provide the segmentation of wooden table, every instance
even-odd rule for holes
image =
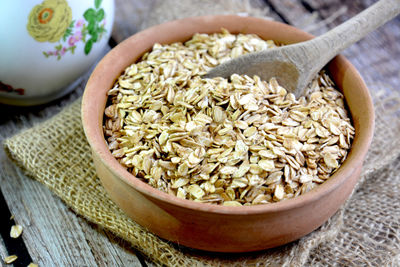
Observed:
[[[19,257],[13,266],[27,266],[31,261],[43,266],[144,266],[153,264],[123,241],[116,238],[110,233],[91,224],[73,212],[43,185],[25,176],[5,155],[1,149],[0,156],[0,180],[1,192],[0,196],[1,220],[0,256],[3,258],[8,255],[15,254]],[[356,66],[373,91],[375,82],[382,82],[394,88],[400,89],[400,16],[393,20],[342,53]],[[300,1],[290,0],[252,0],[253,4],[268,6],[273,18],[310,31],[318,35],[339,24],[375,2],[371,0],[342,1],[334,0],[304,0]],[[67,103],[77,98],[82,94],[84,83],[77,90],[64,98],[43,106],[28,108],[16,108],[5,106],[0,106],[2,116],[0,120],[0,140],[9,137],[22,129],[44,120],[57,112]],[[145,18],[156,1],[138,0],[116,0],[116,17],[111,46],[137,31],[141,18]],[[24,227],[23,236],[15,240],[9,237],[10,228],[16,222]],[[330,22],[326,25],[317,23],[328,18]],[[318,27],[306,26],[313,20]],[[9,220],[12,214],[14,219]]]

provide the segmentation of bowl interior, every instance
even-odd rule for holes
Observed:
[[[265,39],[271,39],[280,43],[289,44],[307,40],[313,36],[288,25],[257,18],[228,15],[226,16],[211,16],[187,18],[159,25],[138,33],[122,42],[107,54],[100,62],[92,74],[87,84],[82,103],[82,117],[85,133],[93,151],[100,157],[104,165],[112,172],[129,185],[149,197],[168,202],[173,205],[200,211],[230,214],[253,214],[294,208],[307,202],[314,201],[344,183],[347,177],[352,174],[355,168],[360,166],[365,157],[373,135],[374,115],[372,101],[366,86],[356,69],[342,56],[337,57],[328,65],[328,71],[338,87],[344,94],[356,131],[351,150],[343,164],[328,181],[309,192],[295,198],[271,204],[241,207],[229,207],[214,205],[208,205],[178,198],[160,191],[141,181],[128,172],[111,154],[105,141],[102,129],[103,115],[107,99],[107,92],[124,69],[139,59],[144,52],[151,50],[154,43],[166,44],[190,39],[196,33],[210,33],[219,32],[223,27],[233,33],[254,33]]]

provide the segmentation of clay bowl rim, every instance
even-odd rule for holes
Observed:
[[[287,24],[258,18],[232,15],[214,15],[212,16],[190,17],[157,25],[132,35],[112,49],[98,64],[88,80],[82,100],[82,120],[84,131],[93,153],[97,154],[102,163],[111,173],[148,198],[152,198],[180,208],[209,213],[229,215],[251,215],[280,212],[297,208],[318,200],[346,182],[346,178],[355,173],[356,167],[362,164],[372,140],[374,125],[374,111],[371,97],[364,81],[356,69],[347,59],[340,55],[335,58],[341,61],[350,72],[361,88],[360,95],[365,101],[365,108],[369,115],[366,125],[357,131],[347,158],[339,169],[325,182],[309,192],[291,199],[269,204],[235,207],[207,204],[179,198],[161,191],[138,179],[126,170],[112,155],[108,148],[102,131],[103,119],[106,98],[106,94],[98,94],[99,79],[118,56],[120,50],[129,53],[129,45],[142,38],[163,31],[169,31],[183,25],[198,23],[208,23],[212,21],[237,20],[250,21],[254,23],[260,23],[264,28],[279,27],[284,33],[300,35],[300,39],[306,40],[315,37]],[[112,81],[108,81],[107,89],[111,88],[118,76]],[[120,67],[120,74],[128,65]],[[97,109],[101,110],[101,114],[92,111]]]

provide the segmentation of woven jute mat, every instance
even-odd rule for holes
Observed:
[[[83,133],[80,112],[81,103],[79,99],[51,118],[4,141],[4,148],[12,160],[29,176],[44,184],[58,196],[78,214],[131,243],[133,247],[140,251],[156,264],[172,266],[197,266],[202,265],[225,266],[325,266],[329,265],[348,266],[400,266],[400,175],[399,171],[400,139],[396,134],[400,129],[400,122],[397,118],[400,113],[400,95],[393,89],[383,84],[371,84],[376,114],[375,135],[364,166],[361,179],[351,197],[341,209],[320,228],[299,240],[281,247],[255,253],[237,254],[222,254],[202,252],[178,246],[157,237],[130,219],[111,201],[96,174],[91,158],[90,148]],[[237,1],[217,1],[225,12],[228,6],[233,13],[242,12],[252,15],[262,15],[264,11],[252,8],[247,5],[239,5]],[[171,19],[188,15],[198,15],[195,3],[191,12],[177,8],[175,17],[171,16],[165,19]],[[163,10],[168,1],[160,1],[159,9]],[[212,13],[221,13],[217,4]],[[143,27],[155,24],[154,20]],[[160,19],[155,13],[155,18]]]

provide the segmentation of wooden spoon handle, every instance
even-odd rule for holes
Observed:
[[[321,69],[335,56],[345,49],[388,21],[392,19],[400,13],[400,0],[381,0],[374,4],[357,15],[326,33],[307,42],[302,43],[307,62],[303,69],[308,69],[308,73],[316,73]]]

